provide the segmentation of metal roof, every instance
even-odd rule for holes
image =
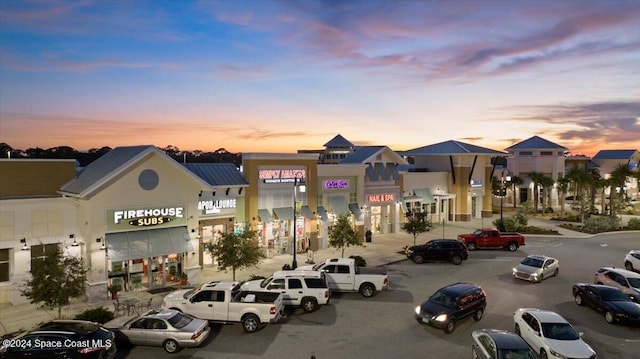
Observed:
[[[324,147],[354,147],[354,145],[349,141],[339,134],[332,139],[326,143],[325,142]]]
[[[629,149],[623,150],[601,150],[591,159],[596,160],[631,160],[634,154],[638,152],[637,150]]]
[[[518,150],[527,149],[560,149],[567,150],[567,148],[547,140],[538,136],[534,136],[529,138],[507,148],[505,150],[512,150],[516,149]]]
[[[505,155],[506,153],[499,151],[478,146],[469,144],[454,140],[451,140],[443,142],[400,152],[400,154],[406,156],[433,155],[459,155],[463,154],[480,155]]]
[[[343,159],[340,163],[343,164],[361,164],[370,158],[383,150],[387,146],[361,146],[356,149],[352,154]]]
[[[212,186],[241,186],[250,184],[234,164],[230,163],[182,163],[183,166],[197,176]]]

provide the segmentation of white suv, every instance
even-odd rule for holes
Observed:
[[[278,271],[266,279],[249,281],[242,284],[241,290],[262,291],[266,291],[283,293],[284,305],[300,307],[306,312],[312,312],[318,309],[319,306],[328,304],[330,297],[330,291],[324,272],[296,270],[297,271]]]
[[[640,274],[628,270],[615,268],[616,267],[601,267],[595,274],[594,283],[607,285],[619,288],[625,293],[630,296],[633,301],[640,303]]]
[[[626,270],[640,272],[640,250],[631,250],[630,252],[626,254],[624,262]]]

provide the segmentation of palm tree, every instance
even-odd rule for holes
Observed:
[[[560,192],[559,204],[560,206],[560,218],[564,217],[565,198],[568,190],[570,181],[569,179],[565,177],[566,178],[560,178],[558,181],[558,189]]]
[[[576,167],[572,167],[566,175],[566,179],[567,178],[572,181],[574,193],[574,205],[578,200],[579,212],[581,218],[581,222],[584,223],[585,210],[584,191],[585,186],[589,183],[589,175],[586,169]]]
[[[615,218],[616,214],[616,209],[614,206],[616,203],[615,197],[620,196],[620,204],[622,201],[624,194],[623,188],[628,177],[633,175],[632,171],[627,164],[618,164],[612,172],[611,172],[609,180],[610,180],[610,206],[611,212],[610,216]],[[619,189],[619,195],[617,190],[617,189]]]
[[[519,186],[523,184],[523,179],[520,177],[516,176],[512,176],[511,179],[510,184],[511,182],[513,197],[513,208],[516,208],[516,190],[518,187]]]
[[[534,202],[534,213],[536,213],[536,215],[538,211],[539,193],[539,187],[544,176],[544,174],[537,172],[529,172],[529,177],[532,181],[534,186],[533,190]]]
[[[545,207],[546,208],[551,205],[551,188],[555,182],[552,178],[547,176],[543,176],[540,180],[540,184],[544,191],[544,195],[542,198],[542,212],[544,215],[545,211]]]

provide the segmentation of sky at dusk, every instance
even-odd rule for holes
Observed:
[[[398,152],[454,139],[500,151],[535,134],[570,149],[573,154],[594,155],[599,149],[640,149],[640,1],[504,1],[368,1],[209,1],[38,1],[0,1],[0,141],[18,149],[70,146],[82,152],[92,148],[148,144],[164,147],[171,145],[183,150],[214,151],[220,147],[232,152],[294,152],[300,149],[319,149],[338,133],[357,145],[386,145]]]

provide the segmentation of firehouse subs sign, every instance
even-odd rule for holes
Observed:
[[[140,229],[144,227],[162,227],[169,226],[186,225],[186,210],[184,205],[178,205],[174,206],[142,208],[120,209],[107,209],[107,229],[110,231],[132,229]]]

